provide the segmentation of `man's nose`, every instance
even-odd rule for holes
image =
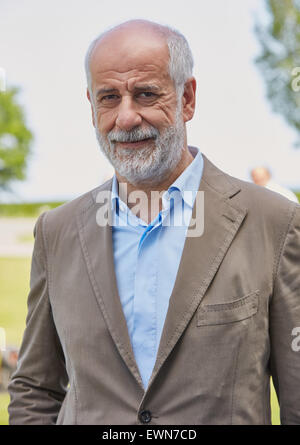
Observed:
[[[116,126],[120,129],[127,131],[141,124],[142,122],[142,118],[135,108],[133,101],[130,97],[124,97],[121,102],[118,109],[118,114],[116,120]]]

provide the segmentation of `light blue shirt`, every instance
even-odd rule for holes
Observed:
[[[148,384],[155,362],[162,331],[178,269],[195,198],[198,191],[203,169],[203,159],[201,153],[198,149],[195,158],[162,196],[162,210],[153,221],[149,224],[134,215],[118,195],[118,181],[114,174],[112,186],[112,206],[113,224],[112,231],[114,260],[118,291],[126,320],[134,354],[142,379],[145,389]]]

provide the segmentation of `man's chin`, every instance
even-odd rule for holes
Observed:
[[[163,170],[160,166],[156,165],[155,168],[152,164],[148,169],[137,169],[129,171],[123,171],[121,167],[119,170],[116,166],[114,167],[120,176],[122,178],[129,183],[135,186],[155,186],[161,184],[170,173],[170,170],[167,168]]]

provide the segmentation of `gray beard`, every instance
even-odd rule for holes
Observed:
[[[158,184],[171,172],[176,168],[181,158],[185,140],[185,126],[178,106],[176,113],[175,124],[168,127],[160,134],[155,127],[150,126],[145,129],[136,128],[129,131],[120,130],[108,132],[107,139],[103,137],[96,124],[95,130],[98,142],[101,150],[120,176],[124,177],[128,182],[134,185],[141,184]],[[154,138],[145,147],[137,149],[116,148],[116,142],[135,141],[145,139],[150,137]]]

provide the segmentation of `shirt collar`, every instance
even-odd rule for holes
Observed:
[[[166,193],[170,195],[174,189],[180,192],[182,198],[185,203],[192,207],[194,202],[196,192],[198,191],[200,182],[202,176],[203,168],[203,158],[201,153],[199,149],[193,146],[193,149],[196,153],[192,162],[188,166],[181,174],[173,183],[168,189]]]

